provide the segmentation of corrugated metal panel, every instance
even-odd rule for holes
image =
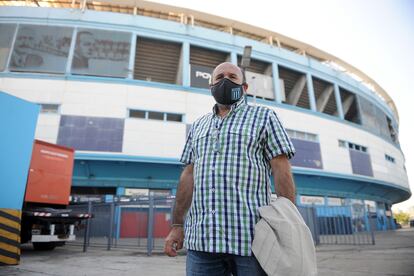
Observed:
[[[136,79],[175,84],[177,80],[177,72],[178,70],[181,52],[181,44],[178,43],[156,40],[138,37],[137,42],[135,59],[134,78]]]
[[[261,74],[268,74],[266,73],[271,72],[271,70],[269,71],[269,66],[271,65],[270,63],[254,59],[251,59],[250,64],[246,69],[246,71],[248,71]],[[241,63],[241,57],[239,54],[238,59],[238,64],[240,67]]]
[[[194,65],[198,65],[210,67],[215,67],[221,63],[227,61],[229,56],[229,53],[218,51],[216,51],[204,48],[193,46],[191,46],[190,51],[190,64]]]

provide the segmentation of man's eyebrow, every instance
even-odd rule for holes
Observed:
[[[220,77],[223,77],[224,75],[225,74],[221,73],[217,75],[216,74],[215,79],[216,79]]]

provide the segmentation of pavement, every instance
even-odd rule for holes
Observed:
[[[140,275],[151,276],[166,275],[171,276],[185,275],[185,255],[181,254],[177,257],[171,258],[156,252],[150,257],[143,253],[133,249],[113,249],[107,252],[105,247],[91,247],[84,254],[81,247],[72,245],[57,248],[50,252],[42,252],[34,251],[30,245],[22,248],[21,264],[17,266],[0,267],[0,275],[77,275]],[[414,228],[376,233],[376,245],[355,246],[351,245],[325,245],[317,247],[318,272],[320,276],[383,276],[387,275],[406,276],[414,276]]]

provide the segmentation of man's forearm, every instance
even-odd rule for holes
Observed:
[[[295,205],[295,199],[296,191],[295,186],[290,168],[290,164],[289,166],[287,166],[283,169],[279,169],[278,171],[274,171],[273,174],[276,192],[277,195],[280,196],[285,197],[292,201]]]
[[[293,180],[292,175],[285,172],[286,173],[278,174],[275,177],[276,188],[276,192],[278,196],[282,196],[287,198],[290,200],[295,204],[295,194],[296,194],[295,190],[295,186]]]
[[[193,165],[188,165],[184,170],[180,178],[179,184],[177,190],[173,212],[173,217],[172,224],[183,224],[185,215],[187,211],[191,204],[193,191],[194,182],[193,175]]]

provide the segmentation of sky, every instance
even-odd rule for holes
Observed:
[[[400,119],[400,142],[406,161],[406,167],[412,192],[414,192],[414,145],[411,141],[414,133],[414,129],[411,125],[414,116],[414,1],[408,0],[305,0],[301,1],[297,0],[257,0],[253,1],[213,0],[206,1],[182,0],[152,0],[152,1],[196,10],[243,22],[279,33],[309,44],[338,57],[362,71],[373,79],[386,90],[396,104]],[[414,195],[409,200],[393,206],[393,211],[405,210],[414,205]]]

